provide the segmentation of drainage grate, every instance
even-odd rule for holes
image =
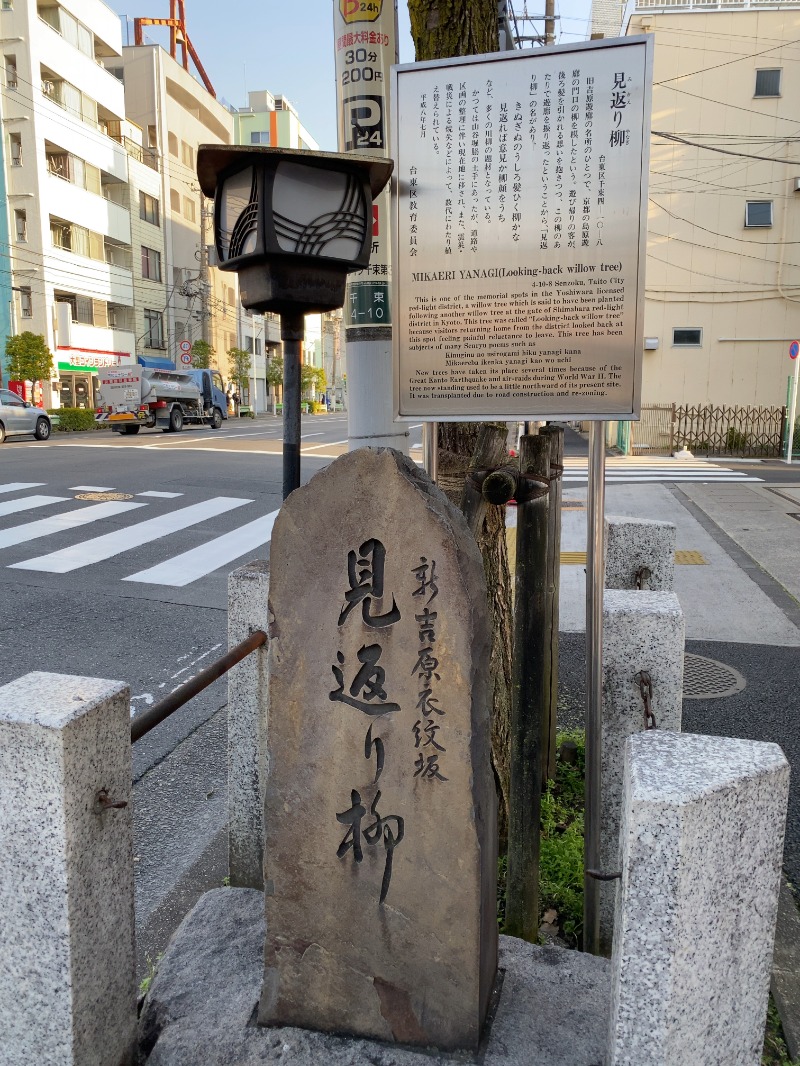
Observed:
[[[731,666],[715,660],[686,652],[684,659],[683,699],[699,699],[720,698],[736,694],[745,688],[747,682],[743,676]]]

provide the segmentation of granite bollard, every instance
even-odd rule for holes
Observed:
[[[266,736],[268,712],[268,646],[262,646],[231,669],[228,676],[228,813],[230,883],[234,887],[263,888],[263,811],[266,774]],[[259,559],[233,571],[228,579],[228,644],[232,648],[258,629],[268,632],[269,563]]]
[[[641,589],[649,591],[672,591],[674,575],[674,557],[676,541],[676,526],[672,523],[619,516],[606,516],[605,589],[628,590],[636,589],[637,574],[641,574]]]
[[[496,793],[490,765],[489,619],[481,556],[462,515],[412,462],[390,449],[360,449],[340,458],[287,498],[276,521],[271,544],[270,609],[270,706],[265,821],[266,945],[259,1023],[291,1025],[448,1049],[477,1046],[496,972]]]
[[[612,961],[612,1011],[607,1066],[756,1066],[761,1062],[778,900],[790,767],[778,745],[728,738],[650,731],[630,738],[627,751],[622,834],[622,875]]]
[[[128,689],[120,682],[36,672],[0,687],[0,1023],[3,1066],[127,1066],[135,1061],[137,1027],[131,794],[132,788]]]
[[[611,872],[619,870],[619,838],[625,744],[629,737],[645,728],[644,706],[640,682],[642,672],[649,674],[652,690],[651,706],[658,730],[679,731],[681,727],[684,646],[684,617],[677,598],[673,592],[607,591],[604,595],[602,752],[602,803],[600,857],[602,871]],[[600,882],[600,947],[606,955],[611,951],[614,919],[614,903],[618,882],[613,880]]]

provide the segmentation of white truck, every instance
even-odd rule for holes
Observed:
[[[205,369],[167,370],[130,364],[100,369],[98,403],[95,418],[97,422],[108,423],[115,432],[135,435],[142,426],[160,428],[165,432],[179,432],[185,424],[203,424],[217,430],[227,416],[227,405],[220,371]]]

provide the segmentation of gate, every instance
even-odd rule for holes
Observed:
[[[759,456],[781,456],[787,415],[785,407],[732,407],[708,405],[686,406],[676,407],[676,421],[674,441],[676,448],[686,447],[695,454],[716,455]]]
[[[649,405],[641,407],[640,421],[630,423],[630,455],[671,455],[675,445],[675,405]]]

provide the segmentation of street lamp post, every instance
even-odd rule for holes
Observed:
[[[214,231],[219,269],[237,271],[242,305],[257,312],[279,312],[284,350],[284,401],[283,498],[300,485],[300,382],[305,315],[333,310],[343,306],[347,274],[368,266],[372,237],[372,199],[389,181],[394,162],[381,158],[265,147],[204,145],[198,149],[197,168],[202,192],[215,198]]]

